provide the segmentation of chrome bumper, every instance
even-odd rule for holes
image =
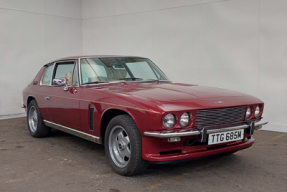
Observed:
[[[242,125],[235,126],[223,128],[203,128],[202,130],[179,132],[172,132],[168,133],[160,132],[144,132],[144,135],[147,136],[161,138],[181,137],[187,136],[202,135],[202,141],[203,143],[206,139],[206,135],[212,133],[222,132],[234,130],[243,129],[248,129],[248,132],[252,135],[255,128],[256,130],[262,128],[262,126],[268,123],[269,121],[265,119],[262,118],[262,119],[256,122],[248,121],[244,122],[244,124]]]

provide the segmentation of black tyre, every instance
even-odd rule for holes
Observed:
[[[51,128],[48,127],[44,124],[43,119],[41,115],[36,101],[35,100],[31,100],[28,106],[27,119],[28,128],[31,135],[32,136],[37,138],[41,137],[45,137],[49,135],[51,131]]]
[[[105,152],[107,156],[110,165],[115,172],[121,175],[129,176],[138,174],[144,172],[148,166],[148,162],[142,159],[142,147],[141,136],[133,119],[128,115],[120,115],[113,118],[108,125],[105,135]]]

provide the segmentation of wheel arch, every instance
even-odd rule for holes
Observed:
[[[27,101],[27,108],[29,104],[32,100],[35,100],[37,102],[36,98],[33,96],[28,96]]]
[[[117,109],[113,108],[114,109],[109,109],[104,112],[101,119],[100,129],[101,139],[102,137],[102,142],[104,145],[105,132],[108,125],[111,120],[115,117],[119,115],[128,115],[134,120],[135,124],[136,122],[134,118],[130,113],[126,111],[121,109]]]

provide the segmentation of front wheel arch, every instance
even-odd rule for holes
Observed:
[[[105,111],[103,115],[102,114],[100,129],[101,136],[102,140],[102,144],[106,143],[105,142],[104,139],[105,141],[105,133],[108,125],[111,120],[115,117],[121,115],[128,115],[135,121],[133,117],[127,112],[123,110],[119,109],[107,109],[109,110]]]

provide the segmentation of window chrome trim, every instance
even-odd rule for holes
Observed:
[[[50,121],[44,120],[45,125],[49,127],[51,127],[58,130],[65,132],[69,134],[74,135],[87,140],[91,141],[95,143],[102,144],[102,140],[101,137],[99,137],[86,133],[79,131],[75,129],[70,128],[59,124],[54,123]]]
[[[57,62],[54,62],[53,67],[51,79],[50,84],[51,87],[52,85],[53,77],[55,69],[56,63]]]
[[[51,62],[53,63],[52,66],[53,64],[52,74],[51,78],[50,85],[42,85],[42,81],[44,73],[43,74],[41,78],[40,85],[41,86],[48,86],[55,87],[52,83],[53,78],[55,74],[55,68],[57,64],[61,63],[70,62],[74,62],[75,65],[78,66],[78,62],[77,59],[71,59],[67,60],[62,60]],[[68,86],[69,88],[72,87],[79,87],[79,83],[78,83],[78,86]],[[78,75],[77,74],[78,82],[79,82],[79,79]],[[73,70],[74,72],[74,69]]]
[[[51,65],[46,67],[42,75],[40,81],[40,86],[42,87],[43,86],[44,87],[51,86],[53,73],[55,67],[55,63],[52,63]],[[52,66],[52,70],[51,74],[52,72],[50,82],[49,86],[48,84],[42,84],[42,82],[44,75],[45,71],[47,68],[47,67],[51,67]]]
[[[78,64],[79,62],[78,68],[79,81],[80,79],[79,83],[80,82],[79,85],[80,86],[82,86],[82,81],[81,68],[81,58],[82,57],[78,58]]]

